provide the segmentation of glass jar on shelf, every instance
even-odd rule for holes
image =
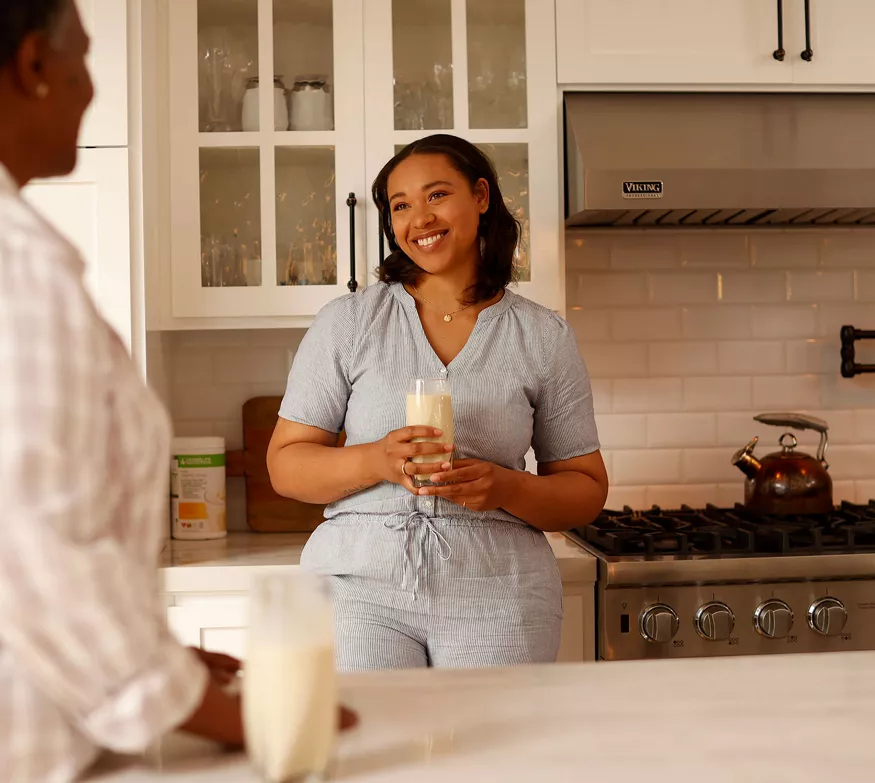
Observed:
[[[290,128],[294,131],[314,131],[333,130],[334,126],[332,97],[328,87],[326,78],[318,75],[306,75],[297,77],[290,95]]]
[[[242,131],[253,132],[259,130],[259,77],[253,77],[248,80],[242,108]],[[289,118],[286,97],[287,91],[280,75],[275,75],[273,82],[274,124],[274,131],[287,131]]]

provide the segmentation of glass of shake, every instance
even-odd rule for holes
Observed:
[[[450,382],[444,379],[413,379],[409,384],[406,400],[406,417],[408,426],[423,425],[440,429],[443,434],[439,437],[417,438],[411,442],[431,442],[447,444],[454,444],[454,428]],[[412,462],[419,464],[434,463],[434,472],[439,472],[441,462],[452,462],[452,453],[437,452],[433,455],[421,455],[412,458]],[[417,474],[412,477],[414,486],[418,488],[435,485],[430,480],[430,474]]]
[[[243,678],[243,716],[248,755],[261,777],[269,783],[289,783],[306,779],[324,779],[332,753],[338,728],[338,696],[335,672],[333,616],[328,584],[316,575],[272,573],[253,577],[250,601],[250,623],[248,649]]]

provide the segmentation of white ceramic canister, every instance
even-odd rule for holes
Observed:
[[[243,131],[254,132],[259,130],[259,77],[253,77],[248,80],[247,87],[243,100],[241,123]],[[285,87],[280,76],[275,76],[273,93],[274,113],[274,131],[287,131],[289,126],[289,114]]]
[[[294,131],[315,131],[330,130],[334,129],[333,112],[333,101],[324,78],[316,76],[303,76],[296,80],[290,96],[290,128]]]
[[[223,437],[174,438],[172,445],[171,468],[171,529],[173,538],[179,539],[200,540],[221,538],[227,536],[226,507],[225,443]]]

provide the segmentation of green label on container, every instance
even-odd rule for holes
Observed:
[[[226,463],[225,453],[215,455],[176,455],[176,457],[179,468],[201,468],[224,467]]]

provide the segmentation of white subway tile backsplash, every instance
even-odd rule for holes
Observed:
[[[614,340],[618,342],[638,340],[644,341],[675,340],[681,338],[681,310],[677,308],[635,308],[613,310],[611,314],[611,333]]]
[[[625,507],[629,507],[633,509],[640,509],[645,507],[646,503],[646,487],[642,486],[621,486],[611,485],[609,490],[605,507],[607,509],[620,511]]]
[[[645,414],[600,414],[596,420],[601,446],[605,449],[618,449],[643,448],[647,446],[647,422]]]
[[[751,310],[749,306],[740,306],[719,304],[706,307],[685,307],[682,312],[682,335],[685,340],[743,339],[752,336]]]
[[[856,483],[849,480],[847,481],[833,481],[833,503],[838,504],[845,501],[855,503],[856,493]]]
[[[719,373],[730,375],[750,375],[769,374],[783,371],[785,366],[785,354],[784,343],[777,341],[722,341],[717,344],[718,366]]]
[[[735,482],[717,485],[717,505],[721,507],[725,507],[732,508],[735,504],[744,502],[744,485],[743,476],[739,476],[739,479]]]
[[[713,504],[717,502],[717,484],[672,484],[648,486],[646,490],[646,507],[657,505],[664,509],[676,509],[685,504],[689,506],[701,508],[708,504]]]
[[[855,482],[856,497],[855,500],[856,503],[867,503],[871,500],[875,500],[875,480],[865,480]]]
[[[570,304],[582,306],[629,306],[646,303],[648,298],[647,278],[639,273],[607,272],[594,272],[592,273],[580,273],[576,299]]]
[[[730,462],[734,452],[730,449],[716,448],[702,449],[685,449],[682,454],[682,480],[687,483],[713,483],[728,482],[734,479],[743,480],[743,474]]]
[[[819,322],[816,334],[811,335],[839,340],[840,330],[843,325],[853,325],[859,328],[872,328],[875,323],[875,304],[851,301],[843,303],[827,303],[819,306]],[[858,343],[858,348],[862,348],[864,344]]]
[[[178,384],[199,383],[208,384],[213,382],[213,352],[202,348],[183,347],[173,352],[172,367],[171,371],[173,382]]]
[[[284,383],[288,373],[288,352],[282,347],[247,347],[245,348],[228,348],[223,354],[221,359],[215,363],[214,370],[215,378],[218,384],[249,383]]]
[[[580,344],[586,344],[596,341],[605,341],[610,339],[611,311],[606,309],[584,308],[577,307],[567,310],[567,321],[574,331]]]
[[[751,407],[751,377],[739,377],[717,376],[715,377],[692,377],[683,379],[683,409],[689,411],[707,411],[746,410]]]
[[[853,479],[871,481],[875,475],[875,445],[845,446],[840,445],[829,449],[827,459],[830,465],[830,473],[834,481]]]
[[[621,241],[616,241],[613,245],[611,253],[611,266],[616,269],[668,269],[680,267],[680,237],[674,231],[667,234],[653,232],[629,233],[623,237]]]
[[[875,409],[869,409],[852,412],[840,411],[823,412],[822,416],[830,422],[831,439],[833,430],[832,417],[851,415],[853,424],[848,429],[848,434],[853,434],[856,442],[875,444]],[[854,442],[849,439],[834,441],[838,443],[847,442]],[[875,406],[875,398],[873,398],[872,406]],[[845,432],[844,425],[841,432]],[[853,433],[849,432],[853,428]]]
[[[825,361],[836,358],[828,355],[832,350],[832,344],[823,340],[808,339],[786,341],[786,372],[792,374],[820,373],[825,369]]]
[[[627,450],[613,452],[613,472],[610,480],[618,485],[655,484],[677,483],[681,478],[681,450],[649,449],[647,450]]]
[[[777,271],[773,272],[743,271],[729,271],[722,273],[721,297],[723,302],[734,304],[744,303],[748,304],[775,303],[786,301],[787,296],[786,273]]]
[[[793,338],[808,338],[816,335],[818,305],[795,305],[785,304],[770,306],[753,306],[752,311],[752,335],[758,339]]]
[[[606,413],[610,413],[613,409],[613,381],[605,379],[591,379],[591,385],[593,396],[593,405],[595,414]]]
[[[875,271],[856,271],[856,299],[862,302],[875,302]]]
[[[681,376],[713,374],[717,372],[717,345],[713,342],[688,342],[671,342],[653,343],[648,346],[648,363],[650,376]]]
[[[832,230],[826,233],[823,245],[823,252],[822,263],[824,267],[868,267],[875,266],[875,231],[871,228],[854,228],[846,230]]]
[[[718,302],[718,277],[716,273],[687,271],[678,273],[653,273],[649,275],[650,287],[650,299],[653,304],[662,305],[673,305],[713,303]]]
[[[794,271],[789,273],[788,297],[790,301],[799,302],[823,302],[848,301],[854,299],[854,274],[852,270],[819,271]]]
[[[576,270],[609,269],[611,262],[611,246],[614,240],[608,234],[577,231],[567,231],[566,236],[566,268]]]
[[[681,233],[681,245],[682,265],[690,267],[705,267],[720,270],[724,269],[749,267],[751,262],[750,257],[749,238],[747,234],[733,231],[702,232],[696,231]]]
[[[856,409],[871,408],[875,399],[875,375],[863,375],[848,379],[840,376],[838,360],[833,373],[821,375],[821,400],[823,409]]]
[[[585,361],[591,378],[626,378],[643,377],[647,375],[647,345],[637,343],[589,343],[581,346],[581,353]]]
[[[678,378],[650,378],[648,379],[618,379],[613,382],[613,408],[614,412],[631,413],[642,413],[680,410],[682,399],[682,380]]]
[[[758,268],[773,268],[788,269],[818,266],[823,244],[823,234],[797,229],[792,230],[758,231],[751,234],[751,256],[753,265]]]
[[[762,376],[753,378],[753,407],[763,411],[774,410],[782,411],[804,409],[817,409],[821,406],[820,389],[820,379],[818,375],[792,375],[776,376]]]
[[[647,446],[656,448],[710,446],[716,442],[717,413],[653,413],[647,415]]]
[[[756,435],[762,435],[763,425],[753,420],[753,416],[762,411],[750,412],[746,411],[732,412],[717,412],[717,437],[714,445],[729,447],[737,449],[742,447]]]

